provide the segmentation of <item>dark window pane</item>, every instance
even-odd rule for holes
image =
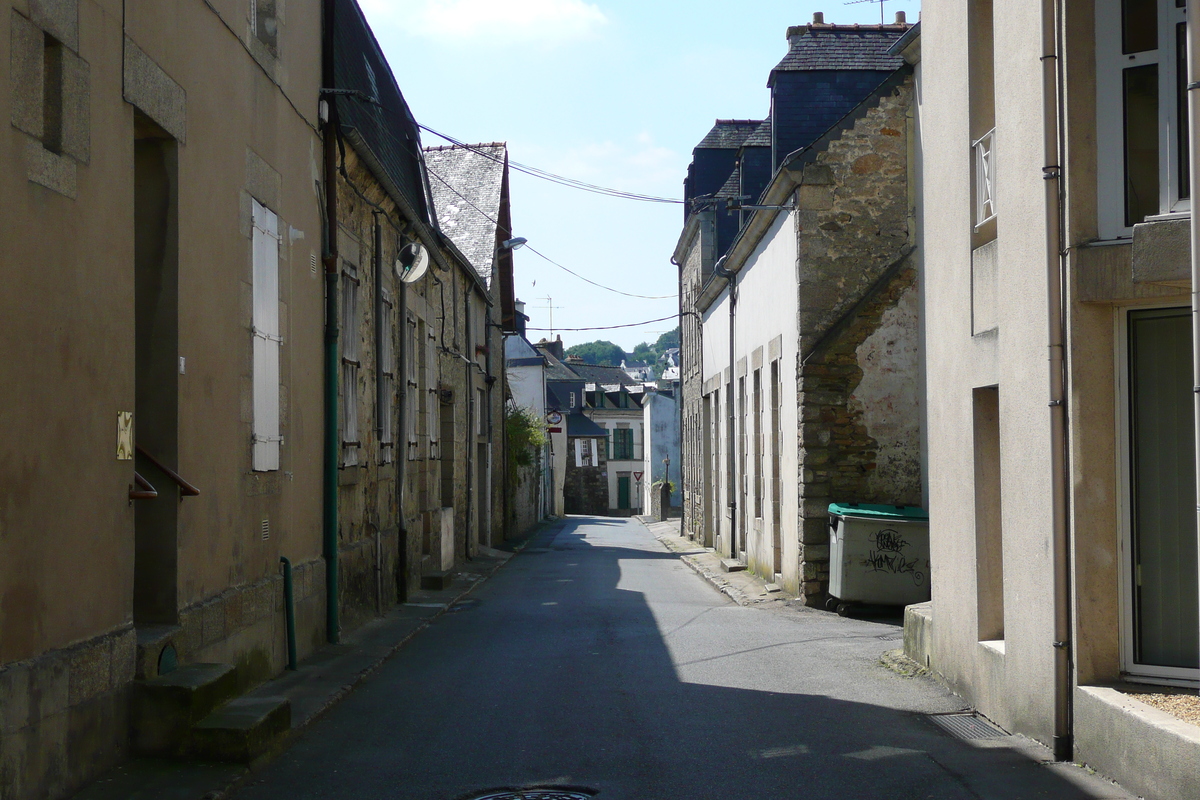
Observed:
[[[1176,149],[1178,156],[1178,175],[1179,199],[1190,197],[1190,153],[1188,141],[1190,117],[1188,108],[1187,89],[1188,76],[1187,63],[1187,45],[1186,24],[1181,23],[1176,26],[1176,58],[1177,128]]]
[[[1158,93],[1158,65],[1147,65],[1123,70],[1125,185],[1125,225],[1132,225],[1142,222],[1147,216],[1159,213]]]
[[[1158,49],[1157,34],[1157,0],[1122,0],[1122,39],[1123,53],[1128,54]]]

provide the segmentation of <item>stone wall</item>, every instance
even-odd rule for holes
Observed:
[[[920,504],[921,493],[920,460],[920,402],[917,363],[918,340],[916,259],[909,259],[911,237],[907,153],[907,112],[913,96],[910,78],[861,117],[806,168],[798,196],[800,352],[797,368],[800,412],[799,461],[801,595],[810,605],[824,598],[829,579],[828,503],[845,502]]]
[[[575,450],[582,438],[568,438],[568,447],[564,491],[565,513],[598,516],[609,516],[608,480],[607,476],[608,462],[603,438],[594,439],[598,444],[598,465],[594,467],[575,467]]]
[[[680,267],[680,329],[681,335],[680,358],[680,396],[682,401],[681,461],[682,528],[684,535],[707,545],[711,544],[713,538],[711,528],[706,516],[704,443],[708,433],[704,428],[703,411],[703,394],[702,325],[696,302],[704,281],[712,271],[713,235],[713,211],[697,211],[693,231],[689,225],[689,233]]]
[[[27,661],[8,663],[0,671],[0,797],[65,797],[101,772],[121,762],[128,753],[128,690],[134,675],[137,636],[131,625]]]

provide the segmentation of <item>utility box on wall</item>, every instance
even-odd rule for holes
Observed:
[[[930,597],[928,513],[919,507],[839,503],[829,505],[830,525],[830,602],[837,602],[841,612],[847,604],[857,603],[889,605],[906,605],[928,601]]]

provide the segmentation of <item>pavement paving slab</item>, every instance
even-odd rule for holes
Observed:
[[[295,735],[319,719],[433,621],[468,599],[469,595],[542,531],[554,529],[554,520],[541,525],[528,536],[509,542],[501,549],[479,547],[472,560],[455,566],[449,587],[439,591],[423,590],[413,592],[406,603],[395,606],[386,614],[342,636],[341,644],[327,645],[299,663],[296,671],[288,671],[245,694],[246,698],[286,697],[291,702],[291,735],[250,765],[138,757],[129,759],[74,795],[71,800],[215,800],[226,796],[247,777],[282,753]]]

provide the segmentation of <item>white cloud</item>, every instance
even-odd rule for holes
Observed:
[[[609,21],[597,5],[581,0],[359,0],[371,19],[387,19],[389,23],[403,26],[425,37],[450,42],[486,39],[508,43],[536,42],[551,45],[592,35]]]
[[[686,168],[686,160],[673,150],[657,144],[649,133],[641,132],[631,141],[622,143],[611,140],[583,143],[564,149],[539,149],[512,152],[511,157],[518,161],[535,165],[552,172],[603,186],[639,193],[675,196],[679,193],[680,176]]]

